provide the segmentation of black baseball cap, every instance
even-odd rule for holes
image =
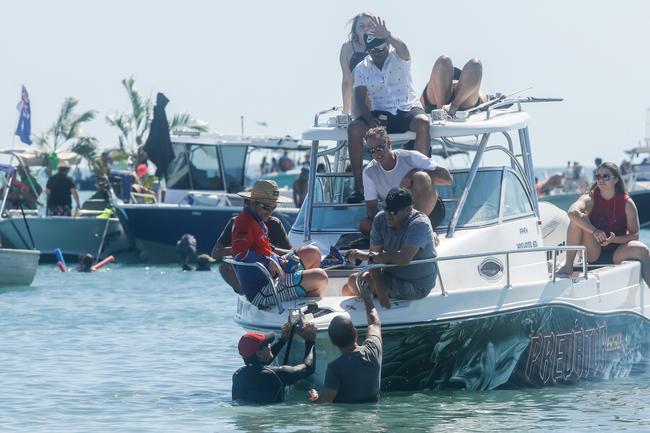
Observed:
[[[370,52],[374,49],[383,50],[384,46],[381,46],[386,43],[386,39],[378,38],[376,38],[372,35],[365,34],[365,40],[366,52]]]
[[[393,187],[388,193],[385,200],[386,205],[385,210],[390,213],[394,214],[403,209],[413,204],[413,200],[411,192],[407,189],[402,187]]]

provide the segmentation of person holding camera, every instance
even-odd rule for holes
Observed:
[[[317,333],[317,327],[312,323],[304,323],[297,333],[305,340],[305,349],[302,363],[294,366],[286,365],[272,366],[270,365],[288,340],[291,334],[291,322],[286,322],[283,328],[280,340],[271,345],[275,338],[273,334],[264,334],[252,332],[248,332],[241,337],[238,344],[238,350],[246,365],[237,370],[233,376],[232,399],[241,403],[258,404],[270,404],[284,401],[285,386],[290,385],[308,377],[315,371],[316,363],[315,341]]]
[[[323,387],[320,394],[314,389],[308,390],[308,397],[311,402],[318,403],[363,403],[376,402],[379,395],[382,358],[382,347],[381,324],[377,310],[374,305],[371,291],[365,283],[359,290],[364,303],[367,319],[366,338],[362,345],[357,344],[358,332],[350,319],[341,315],[335,317],[330,323],[328,331],[331,342],[341,351],[341,356],[328,364]]]

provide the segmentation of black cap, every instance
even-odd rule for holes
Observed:
[[[385,200],[386,205],[385,210],[393,214],[413,204],[413,200],[411,192],[407,189],[402,187],[393,187],[388,193]]]
[[[372,35],[365,34],[365,40],[366,52],[369,52],[374,49],[377,48],[381,47],[382,50],[384,48],[380,46],[386,42],[386,39],[378,38],[376,38]]]

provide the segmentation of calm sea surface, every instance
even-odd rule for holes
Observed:
[[[236,304],[234,295],[216,273],[184,272],[173,266],[141,266],[113,264],[109,271],[92,274],[61,273],[52,265],[41,265],[33,286],[0,290],[0,432],[229,432],[236,432],[441,431],[466,432],[481,431],[650,431],[650,374],[621,380],[537,389],[482,392],[428,392],[413,394],[383,393],[377,405],[347,406],[314,406],[304,403],[305,390],[292,390],[287,404],[265,407],[232,406],[230,399],[231,374],[241,363],[235,347],[241,331],[232,319]],[[650,230],[644,230],[642,238],[649,243]]]

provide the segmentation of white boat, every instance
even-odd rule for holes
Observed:
[[[8,189],[0,187],[0,237],[4,243],[18,249],[39,249],[45,259],[54,259],[54,249],[60,249],[66,257],[75,259],[80,255],[86,253],[106,255],[113,254],[128,249],[129,244],[118,218],[96,218],[103,212],[82,210],[74,217],[54,216],[46,216],[44,208],[34,209],[22,209],[11,208],[8,203]],[[36,151],[24,152],[10,150],[5,150],[0,153],[11,156],[17,162],[16,166],[31,167],[41,167],[48,164]],[[65,160],[72,164],[78,164],[80,156],[69,151],[58,155],[59,160]],[[16,175],[15,171],[7,170],[2,185],[10,184],[12,177]]]
[[[40,251],[36,250],[24,250],[0,248],[0,287],[27,285],[31,284],[35,276],[38,266]]]
[[[197,253],[209,253],[221,232],[231,218],[241,212],[244,200],[237,194],[249,186],[247,169],[250,165],[251,155],[261,151],[288,151],[305,153],[311,147],[291,137],[277,137],[261,136],[257,137],[214,134],[173,134],[171,138],[175,158],[170,165],[167,181],[167,189],[162,202],[149,204],[115,203],[118,216],[131,242],[141,252],[141,257],[151,261],[178,261],[175,249],[176,242],[186,233],[192,234],[197,240]],[[274,213],[289,229],[299,211],[294,206],[281,206]],[[291,198],[292,191],[284,187],[280,193]]]
[[[468,150],[473,156],[470,167],[452,170],[454,184],[437,188],[447,207],[446,219],[435,229],[439,235],[438,258],[426,261],[435,262],[439,270],[436,284],[428,296],[419,300],[393,301],[390,310],[378,306],[382,324],[383,342],[382,390],[452,389],[485,390],[503,387],[551,385],[625,376],[644,370],[649,359],[650,305],[638,262],[592,267],[585,262],[571,279],[554,274],[564,251],[583,247],[563,247],[568,219],[565,213],[552,205],[537,202],[534,186],[533,159],[528,127],[529,115],[521,108],[524,102],[536,102],[534,98],[509,99],[459,121],[436,122],[430,126],[431,136],[441,140],[446,148]],[[302,138],[313,143],[308,197],[289,235],[293,244],[316,243],[324,253],[332,244],[344,249],[357,239],[356,225],[365,212],[365,206],[345,203],[352,185],[350,174],[343,171],[347,161],[346,126],[320,126],[317,115],[315,126],[305,131]],[[318,327],[318,362],[315,383],[322,381],[327,363],[340,353],[330,344],[326,330],[333,316],[348,316],[362,333],[366,325],[363,304],[357,299],[341,295],[341,289],[353,268],[328,270],[329,284],[325,296],[280,303],[269,309],[258,309],[240,296],[234,320],[244,328],[279,332],[289,309],[297,309]],[[314,173],[316,160],[326,160],[332,172]],[[397,145],[415,137],[412,133],[392,135],[392,142]],[[317,153],[317,147],[324,141],[336,142],[333,149]],[[297,361],[301,350],[297,348],[290,356]]]

